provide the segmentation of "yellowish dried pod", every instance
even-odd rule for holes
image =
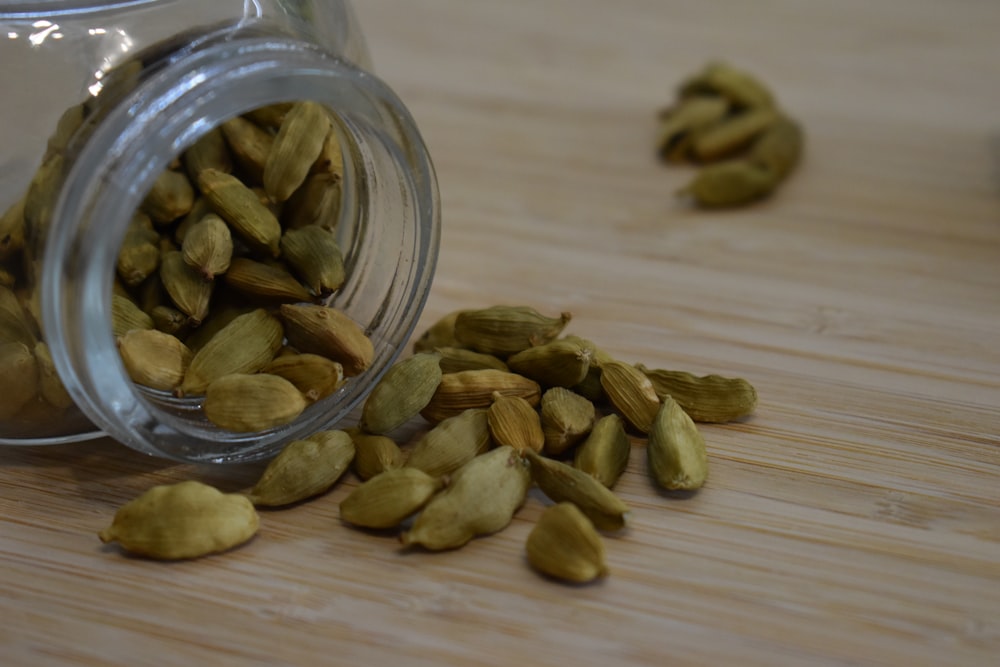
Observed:
[[[154,389],[165,391],[172,391],[180,385],[184,378],[193,353],[176,337],[157,330],[139,330],[130,331],[118,339],[118,350],[127,373],[135,383]]]
[[[575,583],[586,583],[608,575],[608,570],[605,560],[605,551],[602,539],[591,521],[572,503],[564,502],[548,507],[530,533],[526,543],[526,554],[528,562],[541,573],[559,580]]]
[[[590,366],[593,349],[582,345],[575,340],[557,340],[549,343],[528,348],[509,357],[507,363],[511,371],[534,380],[544,387],[571,387],[580,383],[585,379]]]
[[[556,318],[545,317],[531,307],[521,306],[495,306],[485,309],[464,311],[457,316],[455,323],[455,336],[459,343],[483,353],[491,354],[504,358],[533,346],[545,344],[555,339],[562,331],[571,319],[571,313],[565,312]]]
[[[137,213],[134,217],[127,230],[118,254],[116,267],[118,275],[125,284],[131,287],[136,287],[157,271],[160,262],[159,235],[155,230],[149,217],[142,213]]]
[[[187,233],[193,225],[202,220],[206,215],[213,214],[213,210],[207,199],[201,196],[197,196],[191,210],[188,213],[174,228],[173,235],[173,241],[180,247],[182,246]]]
[[[619,415],[611,414],[598,420],[584,442],[576,450],[574,458],[574,467],[592,476],[609,489],[613,488],[627,467],[631,451],[631,443],[625,431],[624,425]]]
[[[415,353],[432,351],[437,348],[458,348],[463,347],[457,340],[455,336],[455,323],[462,310],[456,310],[442,317],[427,329],[414,343],[413,349]]]
[[[647,458],[650,474],[659,486],[667,490],[683,490],[688,491],[700,488],[706,482],[708,471],[708,460],[704,440],[693,421],[684,411],[678,403],[668,396],[664,399],[662,407],[657,415],[650,432],[647,447]]]
[[[192,208],[195,197],[195,193],[191,183],[184,173],[167,169],[159,175],[141,205],[142,210],[157,224],[167,224],[187,214]]]
[[[718,124],[706,129],[695,137],[692,144],[692,154],[698,161],[707,162],[716,160],[745,148],[778,120],[777,112],[771,108],[753,108],[728,118]]]
[[[219,274],[225,273],[229,268],[233,253],[233,240],[229,227],[218,215],[208,214],[191,226],[185,235],[181,250],[185,262],[200,273],[207,281]]]
[[[311,403],[331,395],[343,386],[345,382],[342,365],[323,356],[312,354],[291,353],[280,355],[263,368],[263,372],[285,378],[298,388]]]
[[[275,257],[280,254],[279,244],[282,231],[279,221],[271,211],[262,203],[254,192],[236,177],[213,169],[205,169],[200,172],[198,179],[199,188],[215,212],[227,222],[232,230],[241,239],[254,251]]]
[[[804,145],[804,134],[800,124],[786,116],[782,116],[756,139],[750,148],[746,157],[751,162],[761,167],[775,176],[778,181],[784,180],[797,165],[800,160]]]
[[[287,201],[282,211],[282,222],[286,230],[315,225],[332,231],[339,223],[339,213],[342,195],[342,182],[338,176],[325,171],[321,171],[308,176],[304,182]]]
[[[257,309],[252,305],[220,299],[213,306],[208,318],[198,327],[192,331],[183,339],[185,343],[193,352],[197,352],[203,347],[220,331],[237,317],[252,312]]]
[[[344,161],[342,148],[335,128],[331,126],[324,140],[320,153],[310,169],[310,174],[328,174],[342,181],[344,174]]]
[[[731,103],[725,98],[713,95],[696,95],[679,99],[678,103],[661,115],[661,122],[657,143],[659,153],[662,158],[672,161],[680,161],[688,158],[694,136],[722,120],[729,111]]]
[[[517,396],[505,396],[496,391],[493,396],[493,402],[487,410],[487,422],[493,442],[498,446],[510,446],[520,453],[527,449],[540,452],[544,444],[544,436],[539,416],[533,406],[524,399]]]
[[[345,431],[334,430],[317,433],[305,439],[291,442],[268,464],[261,477],[247,496],[255,506],[277,507],[299,502],[326,492],[337,482],[348,469],[355,455],[354,443]]]
[[[757,79],[748,73],[723,62],[714,62],[708,64],[703,70],[683,83],[679,91],[682,98],[692,95],[719,95],[726,98],[735,106],[739,108],[775,107],[774,95]]]
[[[8,288],[0,286],[0,344],[18,342],[27,346],[29,350],[34,347],[36,340],[34,331],[16,294]]]
[[[745,159],[737,159],[716,164],[703,168],[689,184],[677,192],[679,196],[691,197],[697,205],[706,208],[721,208],[745,205],[764,198],[771,194],[779,182],[775,174],[756,164]]]
[[[198,326],[208,315],[210,301],[214,288],[214,282],[205,280],[201,274],[186,263],[181,251],[173,250],[165,253],[161,259],[159,276],[163,286],[176,308],[187,315],[191,325]]]
[[[226,121],[221,126],[222,132],[234,158],[242,173],[253,183],[262,183],[264,166],[273,144],[274,136],[246,118],[237,116]]]
[[[245,117],[262,128],[276,131],[281,125],[285,116],[292,107],[293,103],[287,102],[285,103],[277,103],[260,107],[246,113]]]
[[[355,444],[356,454],[353,466],[356,474],[362,480],[367,480],[385,471],[401,467],[405,464],[406,456],[394,440],[386,436],[368,434],[357,428],[346,429]]]
[[[540,404],[540,418],[544,439],[543,451],[550,456],[558,456],[586,438],[594,425],[596,410],[591,401],[569,389],[554,386],[543,394]]]
[[[442,374],[439,364],[439,356],[435,353],[420,353],[392,366],[383,376],[371,391],[365,401],[360,422],[362,430],[374,434],[382,434],[392,431],[419,414],[433,396],[440,382]]]
[[[24,209],[26,199],[22,197],[9,207],[0,218],[0,262],[8,261],[17,256],[24,247],[25,237]]]
[[[568,464],[552,459],[546,458],[528,449],[525,454],[530,463],[531,477],[546,496],[555,502],[570,502],[576,505],[594,524],[599,530],[614,531],[624,529],[630,508],[623,501],[599,481],[590,475]]]
[[[350,377],[358,375],[369,367],[374,358],[374,347],[372,342],[357,323],[344,313],[331,307],[303,304],[285,304],[280,307],[280,315],[285,325],[285,332],[290,344],[301,351],[325,356],[342,364],[345,376]]]
[[[244,294],[264,299],[291,302],[309,301],[313,296],[283,265],[258,262],[245,257],[232,258],[229,268],[222,278],[225,284]]]
[[[144,312],[132,301],[125,297],[114,294],[112,298],[112,328],[115,338],[125,335],[129,331],[135,329],[153,329],[153,322],[151,317]]]
[[[56,129],[47,141],[47,148],[43,161],[47,160],[54,155],[64,153],[74,135],[82,125],[86,115],[84,104],[77,104],[65,110],[57,122]]]
[[[160,560],[176,560],[193,558],[226,551],[250,540],[258,532],[259,518],[251,502],[241,494],[225,494],[212,487],[196,481],[186,481],[175,484],[157,486],[118,509],[110,527],[98,533],[102,543],[118,542],[122,548],[134,554]]]
[[[433,350],[440,355],[439,365],[443,373],[454,373],[469,370],[494,369],[504,371],[509,371],[507,364],[495,356],[476,352],[468,349],[453,347],[440,347]]]
[[[66,164],[62,154],[56,154],[49,159],[45,160],[36,172],[27,191],[23,213],[26,239],[35,238],[35,235],[48,228],[54,209],[57,195],[64,179]]]
[[[633,366],[622,362],[613,361],[601,364],[601,386],[612,404],[634,428],[643,433],[648,433],[654,418],[660,406],[660,400],[651,382],[643,373]]]
[[[283,234],[280,244],[283,259],[292,270],[315,295],[322,296],[328,295],[341,286],[345,279],[344,258],[332,232],[318,225],[311,225],[296,229],[290,229]]]
[[[0,377],[4,378],[0,386],[0,419],[6,420],[15,416],[33,399],[39,394],[39,372],[36,357],[28,346],[19,342],[0,342]]]
[[[534,406],[540,402],[541,388],[535,381],[517,374],[491,369],[482,369],[443,374],[437,389],[431,399],[420,414],[431,423],[436,423],[471,408],[488,408],[493,402],[493,395],[496,391],[503,395],[519,396]]]
[[[202,394],[212,382],[226,375],[256,373],[269,364],[282,346],[283,332],[280,321],[261,308],[236,317],[232,321],[216,333],[204,346],[200,348],[191,360],[179,389],[183,396]]]
[[[354,489],[339,505],[341,520],[353,525],[373,529],[385,529],[394,528],[426,505],[436,493],[444,487],[444,479],[433,477],[416,468],[399,468],[387,470],[372,477]]]
[[[424,435],[411,450],[404,466],[419,469],[434,477],[450,474],[490,448],[491,441],[485,408],[467,410],[442,421]]]
[[[292,194],[302,184],[323,148],[323,144],[330,129],[330,116],[324,107],[311,100],[295,103],[284,117],[264,166],[263,179],[264,188],[273,201],[286,201]]]
[[[214,128],[200,138],[189,148],[184,153],[182,158],[185,169],[192,182],[197,182],[198,174],[205,169],[210,168],[226,173],[231,173],[233,169],[233,160],[222,132],[221,128]]]
[[[699,376],[686,372],[660,369],[649,369],[641,364],[635,366],[648,377],[661,399],[670,395],[694,421],[719,423],[739,419],[753,413],[757,403],[757,393],[752,384],[741,378],[729,378],[714,374]]]
[[[281,377],[265,374],[230,374],[213,381],[206,390],[202,408],[207,419],[219,427],[234,432],[257,432],[289,423],[298,417],[307,406],[306,400],[294,385]]]
[[[419,545],[429,550],[436,551],[461,547],[474,537],[498,532],[507,526],[524,501],[531,483],[531,477],[523,460],[512,447],[500,447],[473,459],[456,472],[447,488],[432,499],[417,517],[411,529],[403,533],[400,539],[404,545]]]
[[[158,330],[175,336],[186,331],[188,327],[188,317],[183,313],[176,309],[169,306],[157,305],[149,312],[155,328]]]

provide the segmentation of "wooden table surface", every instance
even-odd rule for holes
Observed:
[[[652,366],[743,376],[759,389],[757,414],[742,423],[703,426],[712,468],[706,488],[684,500],[655,493],[639,446],[617,490],[634,510],[628,532],[606,540],[611,575],[597,586],[567,587],[541,579],[523,561],[524,540],[545,504],[533,495],[506,531],[449,553],[403,553],[393,536],[353,531],[339,524],[337,504],[357,482],[351,478],[311,504],[264,513],[258,538],[230,554],[170,565],[127,558],[96,540],[117,506],[156,483],[196,478],[232,491],[247,488],[261,467],[199,468],[146,458],[111,441],[49,448],[0,448],[0,665],[18,665],[893,665],[1000,665],[1000,418],[1000,4],[987,0],[885,2],[764,0],[759,2],[366,0],[355,3],[379,72],[406,101],[424,134],[438,168],[443,208],[443,237],[436,279],[420,328],[453,309],[506,303],[574,313],[569,331],[590,338],[619,358]],[[694,211],[672,197],[694,172],[654,159],[655,116],[684,76],[721,57],[761,76],[808,131],[807,158],[776,198],[744,210]]]

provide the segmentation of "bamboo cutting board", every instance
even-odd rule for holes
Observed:
[[[231,554],[167,565],[126,558],[96,539],[118,505],[157,483],[197,478],[229,491],[247,488],[261,467],[198,468],[145,458],[113,442],[0,451],[0,664],[20,665],[998,665],[1000,660],[1000,213],[998,164],[1000,129],[1000,4],[974,1],[704,2],[553,0],[490,2],[368,0],[356,3],[380,75],[402,96],[422,129],[438,168],[445,226],[436,280],[420,328],[453,309],[522,302],[548,313],[573,312],[570,331],[594,340],[618,358],[647,365],[746,377],[759,389],[759,410],[746,422],[702,427],[712,462],[709,483],[698,494],[678,499],[654,492],[639,445],[617,490],[634,510],[626,534],[606,539],[611,576],[597,585],[571,588],[540,579],[524,564],[523,542],[546,503],[534,494],[507,530],[449,554],[403,553],[392,535],[352,531],[339,524],[337,504],[357,482],[349,480],[313,503],[263,514],[260,536]],[[807,158],[776,198],[727,213],[691,210],[671,196],[693,173],[654,159],[655,116],[683,77],[719,57],[762,76],[808,132]]]

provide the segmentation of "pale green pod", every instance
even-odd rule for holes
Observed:
[[[419,353],[392,366],[383,376],[371,391],[366,399],[363,409],[360,425],[364,431],[374,434],[382,434],[392,431],[419,414],[433,396],[441,380],[442,374],[439,364],[439,356],[435,353]]]

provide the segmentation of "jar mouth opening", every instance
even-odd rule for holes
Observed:
[[[350,414],[406,345],[428,294],[437,254],[439,224],[436,179],[421,138],[403,105],[378,79],[305,44],[291,40],[255,37],[218,42],[155,71],[99,122],[71,168],[49,232],[44,265],[63,269],[48,272],[41,286],[45,328],[54,341],[53,360],[77,406],[105,433],[141,451],[184,461],[241,462],[272,456],[283,443],[328,428]],[[116,253],[132,215],[155,179],[173,158],[227,118],[274,103],[309,99],[323,105],[335,113],[349,159],[344,179],[345,256],[349,256],[348,280],[331,302],[363,327],[376,345],[376,359],[365,375],[353,378],[337,393],[311,406],[292,424],[246,435],[222,430],[205,422],[198,401],[176,399],[135,386],[124,371],[111,330],[110,308]]]

